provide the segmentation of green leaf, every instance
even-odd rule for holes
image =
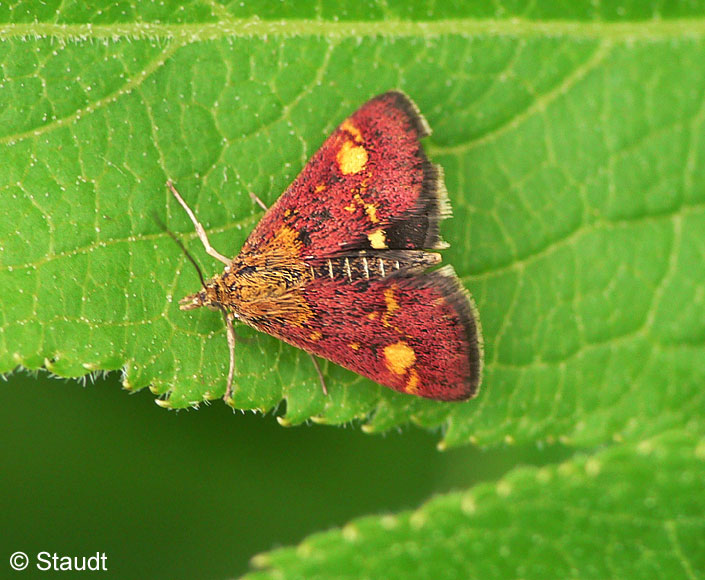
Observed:
[[[295,548],[284,548],[254,557],[253,564],[266,570],[246,575],[247,579],[400,578],[602,578],[701,578],[705,569],[705,495],[701,492],[705,474],[705,441],[676,431],[656,438],[609,449],[593,456],[577,457],[558,466],[516,469],[497,483],[483,484],[462,493],[453,493],[435,498],[415,511],[394,515],[360,518],[339,529],[311,536]]]
[[[221,253],[234,254],[262,213],[247,196],[251,190],[271,205],[337,123],[368,98],[396,86],[414,97],[436,132],[426,143],[431,157],[445,167],[455,218],[442,226],[451,247],[445,254],[478,300],[486,342],[486,374],[480,399],[460,405],[441,404],[397,394],[332,365],[323,365],[331,395],[324,397],[307,356],[273,339],[239,328],[252,341],[238,343],[235,406],[266,411],[286,400],[286,423],[314,420],[333,424],[366,417],[369,430],[383,430],[411,420],[426,426],[446,425],[446,445],[560,439],[572,445],[588,445],[616,438],[640,438],[680,424],[701,433],[705,346],[705,278],[700,274],[705,251],[704,35],[702,3],[641,3],[627,8],[586,2],[561,5],[515,2],[501,8],[441,3],[437,9],[400,2],[353,5],[343,14],[335,3],[270,8],[271,4],[142,3],[14,2],[0,5],[0,193],[7,218],[0,227],[0,364],[0,372],[44,366],[57,375],[75,377],[97,370],[123,370],[127,389],[150,387],[173,407],[195,405],[224,393],[228,359],[224,328],[218,312],[179,312],[176,301],[199,286],[194,271],[152,218],[155,212],[184,240],[210,274],[221,268],[203,252],[188,220],[163,187],[167,178],[174,179]]]

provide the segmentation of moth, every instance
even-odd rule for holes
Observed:
[[[419,139],[430,134],[430,127],[412,100],[401,91],[389,91],[370,100],[337,127],[278,200],[265,213],[235,258],[228,259],[211,246],[204,228],[171,182],[167,185],[188,214],[207,253],[226,265],[223,272],[202,283],[202,288],[178,302],[183,311],[205,306],[223,312],[231,358],[224,399],[232,398],[236,341],[233,321],[239,321],[310,353],[326,393],[325,382],[313,355],[324,358],[399,392],[445,401],[465,400],[476,395],[481,381],[483,346],[479,316],[472,298],[449,265],[438,267],[442,257],[437,251],[446,247],[439,234],[439,222],[451,215],[441,167],[428,161]]]

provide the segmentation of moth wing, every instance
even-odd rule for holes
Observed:
[[[430,133],[430,128],[412,100],[402,92],[391,91],[371,99],[342,123],[328,138],[303,169],[301,173],[263,217],[243,246],[242,253],[259,253],[270,245],[271,239],[282,231],[297,232],[296,253],[302,257],[318,258],[331,256],[347,250],[385,249],[432,249],[446,247],[439,235],[439,221],[450,214],[441,168],[428,161],[419,140]]]
[[[302,297],[311,309],[310,317],[299,325],[281,324],[269,317],[254,326],[293,345],[338,364],[395,390],[437,400],[464,400],[476,395],[481,380],[482,362],[482,336],[476,309],[468,293],[460,283],[451,266],[422,274],[393,276],[350,283],[339,279],[319,278],[302,288]]]
[[[271,268],[280,260],[287,270],[298,268],[296,278],[306,283],[292,284],[288,291],[250,309],[243,320],[260,330],[396,390],[438,400],[464,400],[476,395],[481,380],[482,340],[479,321],[473,302],[450,266],[424,273],[425,266],[435,264],[438,255],[411,251],[446,247],[439,235],[439,221],[450,214],[441,169],[428,161],[419,140],[431,132],[415,104],[402,92],[392,91],[371,99],[347,119],[328,138],[277,202],[269,209],[245,242],[240,257]],[[377,258],[379,271],[370,269]],[[395,272],[384,266],[395,263]]]

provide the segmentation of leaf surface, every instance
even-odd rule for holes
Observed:
[[[244,576],[250,580],[279,579],[436,578],[440,579],[467,578],[625,578],[701,578],[705,569],[705,523],[700,515],[705,508],[702,482],[705,477],[705,441],[679,432],[671,432],[649,440],[609,449],[590,457],[580,455],[558,466],[516,469],[498,482],[480,485],[464,492],[436,497],[413,512],[356,519],[342,528],[310,536],[295,548],[284,548],[256,556],[252,562],[265,570]]]

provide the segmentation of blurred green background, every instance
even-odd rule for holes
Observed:
[[[19,549],[34,557],[41,550],[69,555],[107,554],[108,578],[229,578],[246,572],[250,556],[273,547],[298,542],[310,533],[341,525],[355,516],[412,508],[437,492],[465,487],[476,481],[496,478],[517,463],[546,463],[560,459],[567,451],[559,447],[544,449],[507,447],[486,452],[468,447],[440,453],[434,448],[440,436],[413,427],[381,436],[363,434],[356,425],[343,429],[320,426],[281,428],[271,416],[235,413],[219,401],[195,411],[166,411],[154,405],[154,396],[147,390],[131,395],[119,388],[119,374],[83,386],[77,382],[53,379],[43,372],[35,378],[26,373],[16,373],[3,386],[0,498],[3,553],[0,577],[26,578],[54,576],[37,571],[11,572],[8,557]],[[62,578],[81,574],[61,573]]]

